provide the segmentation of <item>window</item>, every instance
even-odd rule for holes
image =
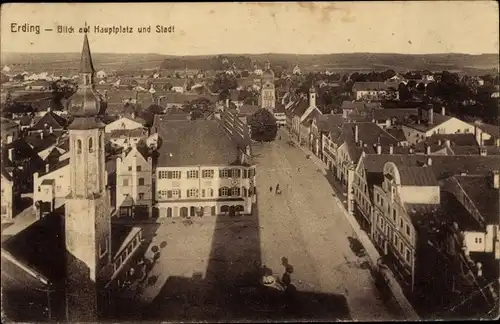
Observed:
[[[222,178],[228,178],[229,176],[229,170],[227,169],[223,169],[219,170],[219,177]]]
[[[145,178],[139,178],[138,180],[138,184],[139,186],[143,186],[145,182],[144,179]]]
[[[380,196],[377,192],[376,197],[376,202],[379,203],[380,197]]]
[[[187,178],[189,179],[193,179],[198,178],[198,171],[196,170],[191,170],[187,171]]]
[[[203,170],[202,173],[202,178],[214,178],[214,170]]]
[[[1,207],[1,214],[3,215],[7,214],[7,206],[3,205]]]
[[[233,187],[231,191],[231,195],[234,196],[240,196],[240,188],[238,187]]]
[[[225,187],[223,187],[219,189],[219,196],[220,196],[224,197],[229,195],[229,188]]]
[[[173,198],[181,198],[181,191],[178,189],[174,189],[176,190],[172,190],[172,194]]]
[[[406,249],[406,253],[405,258],[408,263],[411,263],[411,253],[409,249]]]
[[[198,195],[198,189],[191,189],[187,190],[187,196],[188,198],[193,197],[197,197]]]
[[[398,242],[398,239],[396,235],[394,235],[394,241],[393,241],[395,246],[397,246]]]
[[[406,228],[406,233],[409,237],[410,233],[410,227],[407,223]]]
[[[208,195],[209,197],[213,197],[214,196],[214,192],[212,188],[209,188],[208,191]]]
[[[402,229],[404,224],[403,219],[402,217],[400,220],[400,228]]]
[[[241,176],[241,174],[240,169],[232,169],[231,176],[233,178],[240,178]]]
[[[396,222],[397,214],[396,216],[396,211],[397,210],[393,209],[393,221]]]
[[[80,154],[82,153],[82,142],[79,138],[77,141],[77,153]]]
[[[248,178],[248,173],[247,169],[243,169],[243,178]]]
[[[42,187],[38,186],[38,192],[41,192],[41,188]]]
[[[478,244],[482,244],[482,238],[480,237],[476,237],[475,239],[475,243]]]
[[[158,175],[159,177],[159,179],[181,179],[181,172],[179,171],[159,171]]]
[[[136,171],[140,172],[141,170],[142,172],[142,167],[141,166],[137,166],[136,169]]]
[[[138,195],[138,199],[141,200],[145,199],[144,198],[144,193],[139,193]]]
[[[128,171],[132,171],[132,166],[129,166],[128,169]]]
[[[93,139],[91,138],[89,138],[88,147],[89,145],[89,153],[92,153],[94,151],[93,148]]]
[[[402,254],[403,252],[403,243],[404,242],[400,241],[400,249],[399,249]]]
[[[123,186],[126,186],[124,187],[128,186],[128,179],[123,179]]]
[[[99,141],[98,146],[99,144],[99,150],[103,149],[102,148],[102,134],[100,134],[99,137]]]
[[[248,195],[248,191],[246,187],[243,187],[242,191],[243,189],[243,194],[242,195],[243,197],[247,197]]]
[[[160,191],[160,195],[164,197],[166,196],[166,198],[172,198],[172,191],[170,190],[166,191]]]
[[[206,191],[205,189],[202,189],[201,193],[201,197],[205,197]]]

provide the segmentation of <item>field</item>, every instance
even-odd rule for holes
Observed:
[[[238,67],[244,69],[252,69],[254,61],[261,66],[265,60],[270,60],[273,65],[281,65],[291,69],[297,63],[303,71],[323,71],[327,69],[341,73],[346,73],[354,71],[377,71],[391,69],[404,72],[408,70],[425,69],[433,71],[440,71],[445,70],[473,74],[495,73],[498,69],[499,54],[491,54],[472,55],[464,54],[434,54],[420,55],[381,53],[355,53],[311,55],[279,54],[275,53],[257,54],[198,56],[172,56],[157,54],[133,54],[95,53],[93,56],[95,69],[102,69],[108,71],[150,71],[162,68],[182,69],[186,66],[208,70],[219,64],[225,57],[231,62],[237,62]],[[13,71],[46,71],[50,73],[65,74],[77,72],[80,58],[80,53],[43,53],[39,54],[19,53],[2,53],[2,63],[11,67]]]

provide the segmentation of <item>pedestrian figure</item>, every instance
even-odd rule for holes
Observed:
[[[273,187],[271,185],[270,187],[270,192],[274,191],[273,190]]]
[[[276,194],[280,193],[280,188],[278,183],[276,186],[275,192]]]
[[[299,173],[300,171],[300,167],[299,166],[297,170],[298,170]]]

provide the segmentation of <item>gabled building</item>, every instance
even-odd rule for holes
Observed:
[[[153,185],[152,181],[153,167],[152,159],[153,151],[147,147],[144,142],[140,142],[122,151],[122,155],[116,159],[116,186],[115,191],[116,193],[115,204],[116,215],[120,218],[126,217],[141,218],[148,218],[152,216],[153,194]]]
[[[141,118],[137,117],[134,113],[130,115],[124,115],[113,121],[112,121],[106,125],[105,132],[108,133],[112,133],[113,131],[120,130],[128,130],[143,129],[145,125],[145,121]]]
[[[399,94],[398,89],[399,83],[395,82],[355,82],[352,88],[353,94],[356,100],[361,100],[380,101],[384,99],[399,100]]]
[[[309,142],[310,138],[309,131],[309,127],[314,116],[323,114],[319,110],[316,105],[316,90],[312,86],[309,91],[309,100],[302,96],[297,99],[288,109],[289,120],[291,121],[291,132],[297,139],[300,143],[305,145]]]
[[[19,138],[20,128],[19,124],[9,119],[1,117],[0,124],[1,137],[0,140],[1,144],[7,144],[11,143]]]
[[[429,106],[426,111],[427,115],[424,117],[422,113],[424,111],[419,107],[417,121],[416,123],[408,123],[401,126],[410,145],[418,143],[435,134],[446,134],[469,133],[473,133],[474,129],[472,125],[454,117],[446,115],[444,106],[442,109],[440,114],[434,112],[433,106]]]
[[[475,122],[474,125],[474,134],[476,138],[477,143],[481,146],[493,146],[500,147],[500,127],[492,124]]]
[[[238,136],[232,136],[220,125],[219,121],[197,120],[193,121],[181,121],[165,122],[158,126],[158,132],[162,142],[158,149],[158,160],[156,168],[156,183],[155,198],[160,217],[191,217],[196,216],[248,214],[252,213],[252,206],[255,201],[255,168],[250,159],[250,148],[249,143]]]

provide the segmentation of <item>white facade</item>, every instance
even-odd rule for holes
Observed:
[[[464,231],[464,243],[467,248],[467,252],[480,252],[491,253],[495,252],[499,253],[498,246],[495,250],[495,244],[499,244],[496,241],[500,235],[500,227],[497,225],[493,225],[491,224],[486,226],[486,232],[480,232]],[[498,260],[500,257],[500,255],[495,256]]]
[[[132,147],[131,151],[127,154],[117,159],[116,164],[116,209],[120,208],[125,199],[129,196],[133,201],[135,206],[145,206],[150,209],[152,202],[152,160],[149,156],[146,160],[136,147]],[[119,216],[129,212],[120,210]]]
[[[407,140],[410,145],[418,143],[426,138],[436,134],[455,134],[459,133],[463,134],[468,133],[474,133],[474,126],[454,117],[450,117],[447,121],[443,122],[425,130],[420,130],[413,127],[409,125],[402,125],[402,129]]]
[[[252,203],[256,202],[255,189],[255,167],[239,166],[185,166],[183,167],[159,167],[156,171],[156,199],[160,217],[182,217],[202,215],[217,215],[229,213],[232,208],[237,213],[252,214]]]
[[[275,112],[273,113],[279,127],[280,126],[286,126],[286,117],[285,113],[281,113]]]
[[[131,130],[139,128],[143,128],[142,124],[138,122],[126,117],[122,117],[117,120],[110,123],[106,125],[105,130],[106,133],[110,133],[115,130]]]
[[[171,88],[171,92],[172,91],[180,93],[184,93],[184,86],[174,86]]]
[[[60,198],[63,199],[67,197],[70,191],[70,169],[69,164],[62,167],[47,174],[40,176],[38,172],[33,174],[33,203],[36,203],[36,201],[40,200],[44,201],[45,195],[41,187],[41,183],[45,180],[54,180],[54,198],[56,199]]]
[[[1,217],[2,221],[6,220],[8,221],[12,220],[13,214],[13,181],[5,177],[2,172],[0,185],[1,191],[0,201],[1,205]]]

